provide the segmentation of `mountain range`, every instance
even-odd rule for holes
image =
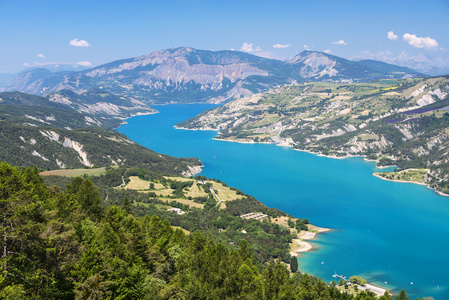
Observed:
[[[398,78],[421,77],[425,75],[410,69],[372,60],[352,61],[324,53],[312,51],[303,51],[287,61],[264,58],[243,52],[226,50],[218,51],[210,51],[184,47],[157,51],[139,57],[120,60],[77,72],[72,71],[52,72],[46,69],[33,69],[20,73],[5,90],[18,91],[39,95],[43,95],[62,90],[68,90],[80,94],[99,89],[124,97],[131,97],[149,104],[208,102],[220,103],[261,92],[278,85],[312,81],[347,82],[361,82],[387,78]]]

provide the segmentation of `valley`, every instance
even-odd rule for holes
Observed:
[[[190,139],[177,141],[183,154],[165,155],[149,150],[150,146],[112,130],[135,117],[149,115],[159,116],[158,110],[148,105],[158,103],[182,103],[194,99],[199,102],[226,103],[179,124],[177,128],[220,131],[216,139],[256,144],[271,143],[333,157],[342,157],[364,155],[382,165],[398,164],[398,172],[375,174],[384,179],[427,183],[444,192],[445,185],[444,168],[445,135],[438,130],[446,120],[448,82],[446,77],[413,78],[421,74],[409,70],[368,61],[356,63],[321,53],[305,51],[284,63],[228,52],[204,52],[188,48],[180,48],[173,52],[163,51],[129,62],[122,62],[79,72],[78,76],[101,77],[102,82],[78,77],[75,89],[70,82],[75,79],[65,74],[64,84],[32,91],[43,96],[14,92],[0,93],[0,139],[5,142],[0,159],[21,166],[39,166],[47,183],[54,192],[70,188],[70,177],[84,176],[99,187],[99,195],[106,206],[129,205],[137,217],[153,215],[169,221],[174,228],[180,228],[189,234],[198,230],[234,251],[244,241],[249,242],[257,262],[262,265],[277,258],[288,266],[299,259],[303,269],[318,273],[325,279],[328,275],[308,266],[303,253],[320,248],[316,246],[326,235],[313,242],[308,241],[317,233],[327,231],[297,216],[317,218],[318,223],[326,224],[317,212],[270,208],[253,197],[216,179],[223,176],[235,184],[252,184],[253,178],[236,179],[247,171],[237,171],[230,177],[220,173],[211,179],[204,176],[190,177],[201,172],[211,172],[209,159],[184,158]],[[135,68],[156,68],[162,74],[169,74],[168,87],[176,77],[177,83],[160,95],[160,83],[137,81],[120,91],[115,85],[132,73],[122,73]],[[278,195],[265,196],[266,188],[248,189],[275,208],[284,201],[291,201],[292,191],[271,178]],[[438,156],[441,163],[413,169],[403,167],[416,164],[415,158],[407,152],[403,156],[395,155],[398,145],[415,153],[429,155],[428,164]],[[419,137],[432,137],[435,143],[417,151],[405,143]],[[60,74],[41,72],[40,83],[54,82]],[[197,148],[188,157],[205,156]],[[204,80],[202,72],[212,72],[213,78]],[[192,67],[198,77],[187,78]],[[240,77],[230,77],[237,69]],[[161,68],[153,66],[161,59]],[[120,80],[114,79],[115,73],[120,73]],[[398,134],[406,136],[399,143]],[[151,126],[146,125],[143,131],[150,131]],[[244,66],[237,63],[243,57]],[[144,84],[148,87],[140,87],[135,83]],[[280,201],[279,195],[288,195]],[[159,142],[153,145],[158,150]],[[440,152],[431,152],[438,147]],[[171,61],[179,59],[180,64]]]

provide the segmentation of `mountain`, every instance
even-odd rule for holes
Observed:
[[[117,96],[100,90],[94,90],[79,95],[73,92],[65,90],[63,90],[49,94],[44,97],[18,92],[8,92],[0,93],[0,119],[17,124],[28,124],[36,126],[54,126],[62,128],[84,128],[93,127],[116,128],[123,122],[123,119],[142,114],[147,114],[156,113],[157,111],[141,102],[132,98],[131,99]]]
[[[90,68],[77,63],[40,63],[29,67],[22,72],[25,72],[30,71],[36,69],[45,69],[52,72],[73,71],[82,71]]]
[[[218,51],[199,50],[184,47],[157,51],[140,57],[116,61],[79,72],[51,72],[47,70],[37,69],[21,73],[14,81],[8,89],[41,95],[65,89],[80,94],[98,88],[123,97],[132,97],[146,103],[154,104],[203,102],[214,102],[218,103],[254,94],[279,85],[308,81],[365,81],[384,78],[401,78],[405,76],[416,77],[424,75],[413,71],[403,73],[389,70],[383,70],[381,64],[371,67],[335,56],[313,51],[303,51],[287,62],[264,58],[243,52],[226,50]]]
[[[121,120],[137,115],[157,113],[157,111],[139,100],[129,97],[121,97],[99,89],[95,89],[84,93],[78,94],[69,90],[62,90],[45,95],[45,98],[52,102],[61,104],[78,112],[88,114],[104,120],[112,120],[110,119]]]
[[[0,92],[4,91],[7,87],[11,85],[14,79],[17,75],[12,73],[0,73]]]
[[[0,143],[2,147],[0,154],[0,160],[19,166],[31,166],[35,165],[42,169],[74,168],[100,166],[123,165],[129,167],[139,167],[144,169],[173,174],[185,174],[189,175],[197,172],[201,162],[194,158],[176,158],[156,153],[131,141],[125,136],[109,129],[119,125],[124,118],[141,113],[152,113],[157,112],[134,99],[127,100],[120,97],[99,91],[78,95],[69,91],[62,91],[43,97],[16,92],[8,92],[0,93]]]
[[[373,60],[360,60],[362,61],[358,61],[358,63],[374,70],[380,73],[384,73],[386,72],[391,75],[396,75],[404,77],[402,78],[411,77],[425,77],[425,75],[409,68],[395,65],[379,61]],[[413,76],[416,75],[418,76]]]
[[[290,59],[287,63],[293,67],[293,72],[297,74],[302,78],[317,81],[332,81],[351,82],[364,81],[385,78],[396,78],[419,77],[426,76],[410,69],[372,60],[368,60],[356,62],[332,55],[313,51],[305,50]]]
[[[168,174],[189,175],[201,164],[198,159],[190,158],[176,158],[154,152],[129,140],[126,136],[117,132],[103,129],[77,129],[72,130],[55,127],[43,126],[18,125],[0,121],[0,141],[2,148],[0,155],[0,160],[20,166],[37,166],[41,169],[52,170],[62,168],[78,168],[100,166],[124,165],[128,167],[136,167]]]
[[[412,180],[427,184],[440,191],[449,194],[449,130],[449,75],[440,77],[377,81],[369,83],[338,84],[334,83],[311,83],[279,87],[257,95],[232,101],[222,106],[205,112],[176,126],[183,128],[215,130],[219,131],[217,138],[232,141],[273,143],[335,157],[342,157],[354,155],[364,155],[370,159],[377,160],[379,165],[396,165],[403,173],[383,175],[394,179],[406,180],[414,177],[406,175],[420,168],[421,175]]]

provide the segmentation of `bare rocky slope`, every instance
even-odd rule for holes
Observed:
[[[354,155],[363,155],[378,161],[380,165],[397,165],[399,170],[411,168],[419,168],[428,170],[422,181],[446,193],[449,192],[449,110],[449,76],[422,79],[388,80],[367,83],[347,84],[313,83],[283,86],[257,95],[232,101],[218,108],[201,114],[177,126],[192,129],[210,129],[220,131],[217,138],[234,141],[275,143],[321,154],[339,157]]]

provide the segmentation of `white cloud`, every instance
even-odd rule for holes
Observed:
[[[80,61],[82,62],[77,62],[77,64],[85,67],[88,67],[92,65],[92,63],[88,61]]]
[[[307,50],[310,50],[310,47],[307,45],[303,45],[303,48]]]
[[[27,67],[31,65],[30,63],[25,63],[22,65]]]
[[[328,49],[327,49],[322,52],[329,54],[332,52],[332,51]]]
[[[278,44],[273,45],[273,48],[277,48],[279,49],[283,48],[287,48],[291,46],[290,44],[282,44],[276,43]]]
[[[260,51],[263,49],[259,46],[257,46],[255,50],[256,51]]]
[[[40,53],[36,55],[38,56],[37,57],[41,58],[45,58],[46,57],[42,54]]]
[[[80,47],[89,47],[92,45],[90,44],[86,41],[84,40],[74,39],[69,42],[69,43],[71,46]]]
[[[247,43],[245,41],[240,49],[240,51],[247,52],[253,52],[254,50],[253,48],[253,44],[251,43]]]
[[[332,44],[339,45],[347,45],[348,43],[343,40],[338,40],[340,41],[336,41],[332,42]]]
[[[436,40],[429,37],[418,37],[414,34],[409,34],[407,33],[403,35],[403,40],[407,42],[410,45],[417,48],[427,48],[431,49],[432,48],[437,48],[439,45],[437,41]]]
[[[388,39],[392,40],[396,40],[398,39],[398,35],[394,34],[394,33],[393,31],[389,31],[387,34]]]

